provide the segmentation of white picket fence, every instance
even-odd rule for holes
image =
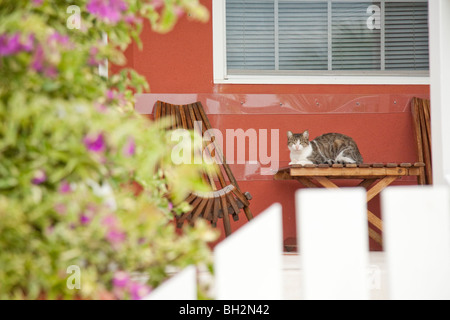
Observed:
[[[297,237],[299,244],[298,266],[302,275],[298,285],[299,295],[304,299],[370,299],[370,272],[366,196],[364,189],[354,188],[339,189],[300,189],[296,195]],[[382,212],[384,224],[383,239],[386,258],[387,290],[387,299],[450,299],[450,189],[443,187],[412,187],[389,187],[381,193]],[[214,285],[215,299],[257,300],[262,299],[286,299],[283,293],[282,260],[283,255],[282,240],[282,210],[280,204],[274,204],[217,246],[214,251]],[[195,267],[189,267],[153,291],[146,299],[197,299]]]

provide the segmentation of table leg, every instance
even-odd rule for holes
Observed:
[[[320,184],[326,188],[334,189],[336,188],[340,188],[337,185],[327,178],[325,177],[324,177],[319,176],[315,177],[315,180],[320,183]]]
[[[395,176],[389,176],[382,179],[372,187],[367,190],[367,203],[371,200],[383,190],[398,178]],[[369,210],[367,210],[368,217],[368,221],[382,232],[383,228],[383,224],[381,219],[379,218]],[[382,246],[382,238],[380,233],[369,227],[369,236],[375,241]]]

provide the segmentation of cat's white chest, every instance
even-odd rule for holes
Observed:
[[[291,161],[288,165],[299,164],[297,165],[313,164],[313,162],[309,160],[308,159],[308,158],[312,153],[313,150],[310,144],[309,145],[301,150],[291,150],[290,157]]]

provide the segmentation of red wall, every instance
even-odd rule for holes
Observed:
[[[150,27],[146,24],[142,33],[143,51],[139,50],[134,44],[127,51],[128,65],[134,68],[148,79],[151,93],[228,93],[329,94],[402,94],[414,96],[429,96],[429,86],[395,85],[227,85],[213,83],[212,28],[211,18],[207,24],[189,21],[184,17],[169,34],[162,35],[152,32]],[[212,125],[220,121],[220,128],[251,128],[280,129],[280,146],[284,146],[287,142],[283,133],[306,123],[312,137],[326,132],[337,131],[351,135],[357,142],[366,162],[412,162],[416,160],[412,120],[409,112],[404,113],[376,113],[332,114],[319,115],[315,114],[287,115],[209,115]],[[283,217],[284,239],[295,237],[294,191],[301,186],[296,182],[263,180],[265,181],[239,181],[242,191],[248,191],[252,194],[251,209],[255,216],[273,203],[278,201],[283,207]],[[380,214],[378,198],[368,206],[375,214]],[[289,157],[288,150],[280,148],[280,161],[288,161]],[[243,214],[240,221],[232,223],[234,230],[246,222]],[[211,10],[211,0],[202,0],[201,2]],[[371,250],[380,250],[379,246],[371,241]],[[411,184],[415,181],[399,181],[398,184]]]

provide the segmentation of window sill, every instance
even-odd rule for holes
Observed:
[[[430,85],[430,77],[426,76],[292,76],[256,75],[231,75],[223,79],[214,79],[214,84],[303,84],[308,85],[312,84],[323,85]]]

